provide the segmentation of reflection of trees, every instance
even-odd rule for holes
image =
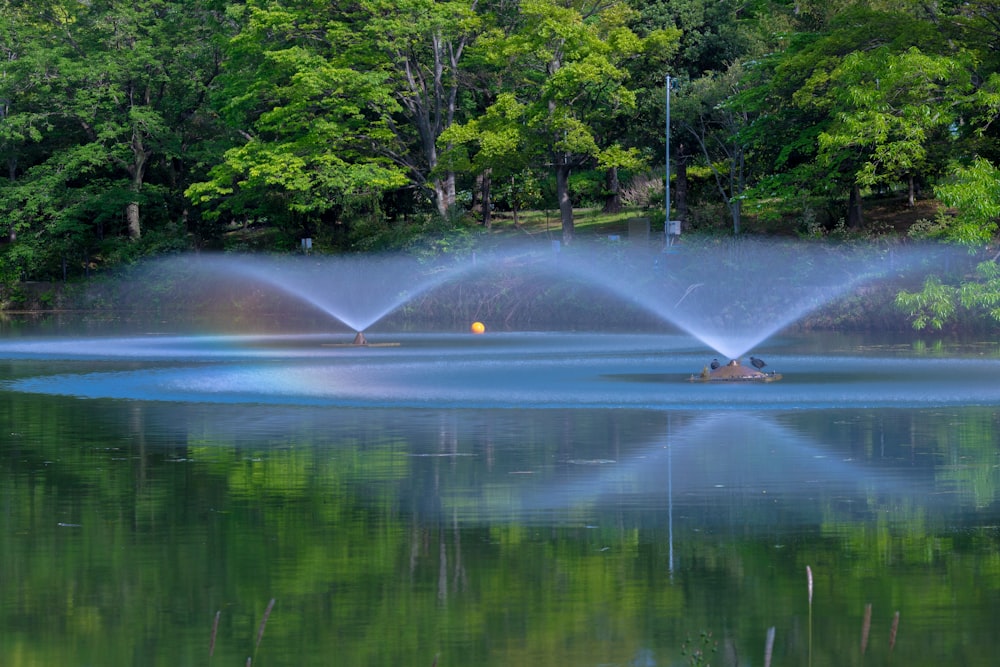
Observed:
[[[0,406],[0,416],[10,427],[0,434],[0,624],[0,655],[27,655],[26,664],[134,664],[137,656],[156,656],[165,664],[202,664],[214,613],[222,610],[215,660],[219,665],[244,662],[268,599],[277,598],[260,651],[260,664],[329,664],[430,664],[439,651],[439,664],[626,664],[647,650],[658,664],[677,664],[684,639],[707,630],[720,642],[719,665],[759,660],[766,627],[776,626],[779,664],[803,664],[807,646],[804,565],[816,573],[814,664],[857,664],[864,604],[873,604],[869,664],[881,664],[893,612],[903,610],[895,662],[917,664],[938,653],[960,656],[964,664],[989,664],[996,645],[988,631],[1000,582],[1000,561],[988,473],[954,467],[992,468],[989,443],[996,442],[996,423],[987,409],[962,409],[958,429],[934,411],[853,411],[721,418],[672,415],[671,437],[676,445],[675,573],[670,577],[664,478],[655,453],[662,450],[667,414],[620,411],[545,411],[529,416],[510,413],[263,410],[229,411],[239,425],[223,428],[219,407],[166,408],[137,403],[93,402],[11,394]],[[727,420],[744,423],[761,443],[788,456],[800,451],[835,470],[858,474],[863,494],[849,496],[807,486],[765,499],[734,448],[754,446],[737,431],[713,450]],[[727,454],[747,485],[698,493],[693,485]],[[946,497],[911,493],[924,482]],[[944,618],[966,614],[962,633]],[[815,499],[816,513],[801,511]]]
[[[979,509],[992,505],[1000,488],[1000,471],[990,463],[996,456],[995,444],[1000,422],[993,408],[964,407],[960,408],[892,409],[812,412],[782,416],[781,421],[823,443],[839,456],[850,457],[876,469],[906,471],[907,479],[925,480],[932,485],[937,502],[930,505],[961,505]]]

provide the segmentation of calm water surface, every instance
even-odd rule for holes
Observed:
[[[335,336],[218,336],[8,337],[0,341],[0,620],[0,665],[246,665],[434,665],[763,665],[768,629],[774,627],[773,665],[993,665],[1000,650],[1000,521],[998,459],[1000,436],[1000,355],[995,344],[949,350],[845,338],[773,339],[759,353],[784,379],[768,384],[718,386],[686,382],[715,355],[687,337],[566,334],[492,334],[485,336],[385,335],[386,347],[352,348]]]

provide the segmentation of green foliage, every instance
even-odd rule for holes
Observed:
[[[391,221],[384,219],[370,219],[360,220],[353,225],[351,232],[351,250],[367,252],[405,251],[417,257],[435,257],[440,255],[465,254],[474,249],[479,232],[477,228],[471,227],[464,217],[456,214],[447,218],[431,214],[422,214],[409,222]]]
[[[622,132],[616,122],[636,110],[636,93],[628,84],[627,60],[643,51],[646,43],[626,26],[634,14],[622,4],[596,8],[585,15],[584,7],[545,0],[532,0],[520,4],[520,19],[510,32],[492,31],[482,35],[475,46],[478,59],[496,72],[504,85],[480,117],[441,137],[441,145],[462,152],[449,164],[464,165],[477,174],[489,169],[502,181],[532,165],[548,164],[560,177],[556,179],[565,239],[572,237],[572,209],[567,174],[573,169],[583,166],[638,168],[642,162],[640,151],[622,145]],[[658,32],[650,41],[663,39]]]
[[[968,309],[983,311],[996,322],[1000,323],[1000,265],[995,261],[987,261],[978,264],[976,268],[977,280],[964,283],[960,288],[959,299],[962,306]]]
[[[0,13],[0,159],[0,215],[8,241],[0,251],[3,280],[73,277],[146,253],[231,245],[287,251],[306,235],[327,248],[406,246],[411,235],[457,225],[476,180],[488,175],[497,204],[512,210],[559,206],[564,233],[572,233],[574,205],[599,204],[606,193],[598,172],[659,170],[664,156],[664,76],[684,83],[673,95],[672,154],[688,166],[687,222],[700,230],[741,229],[741,216],[753,215],[749,230],[824,235],[844,215],[848,193],[890,191],[902,185],[938,196],[949,209],[914,233],[979,249],[997,233],[1000,84],[993,5],[985,0],[941,5],[685,0],[630,2],[369,0],[353,3],[265,0],[226,4],[211,0],[160,0],[28,3],[5,0]],[[441,218],[429,227],[417,222],[430,209]]]
[[[544,174],[530,169],[525,169],[499,181],[494,177],[493,187],[494,199],[500,205],[514,211],[524,210],[530,208],[537,208],[543,206],[543,194]]]
[[[273,214],[288,218],[299,216],[314,220],[352,198],[366,198],[407,183],[401,171],[384,159],[370,154],[371,141],[387,140],[392,134],[373,109],[397,109],[384,73],[364,72],[342,64],[338,55],[339,43],[312,40],[312,16],[300,24],[292,10],[273,11],[251,4],[249,27],[230,44],[237,62],[250,57],[245,51],[250,35],[257,35],[253,45],[262,51],[253,58],[256,68],[251,87],[241,78],[231,78],[233,119],[252,128],[245,142],[226,151],[221,163],[210,171],[211,180],[191,185],[185,193],[196,203],[215,207],[211,214],[244,215],[265,207]],[[303,16],[315,8],[302,8]]]
[[[967,73],[969,64],[949,55],[941,56],[925,53],[913,45],[901,52],[895,52],[887,45],[873,50],[848,54],[830,74],[830,88],[836,112],[833,123],[818,135],[821,164],[831,168],[848,163],[854,171],[854,179],[859,185],[872,186],[896,182],[907,176],[926,172],[929,149],[947,139],[942,134],[958,120],[955,114],[957,104],[972,87]]]
[[[991,241],[995,236],[1000,215],[1000,172],[989,161],[979,158],[967,166],[959,165],[954,167],[951,177],[937,186],[936,191],[942,202],[952,208],[953,213],[940,213],[934,223],[921,224],[915,231],[924,235],[967,246],[973,251]],[[929,277],[919,293],[901,292],[897,298],[897,305],[910,316],[916,329],[930,328],[941,329],[961,309],[1000,322],[1000,271],[995,258],[977,264],[975,275],[955,286],[943,284],[937,276]]]
[[[605,180],[603,172],[589,170],[576,172],[570,176],[569,184],[575,200],[579,206],[591,208],[598,207],[605,197]]]
[[[955,319],[960,309],[976,316],[984,316],[1000,324],[1000,267],[994,260],[978,263],[975,270],[975,279],[964,282],[958,286],[944,284],[938,277],[932,276],[927,278],[920,292],[901,291],[897,296],[896,305],[910,317],[915,329],[920,330],[928,328],[940,330],[948,323]]]
[[[0,209],[9,222],[11,245],[5,249],[3,261],[26,277],[47,278],[85,274],[104,260],[106,243],[119,236],[138,241],[143,232],[170,229],[183,241],[185,230],[170,225],[173,214],[186,208],[182,190],[199,165],[187,159],[202,155],[202,141],[216,132],[206,107],[206,88],[215,71],[215,43],[226,29],[204,2],[139,2],[131,3],[63,3],[5,4],[0,30],[11,37],[0,82],[0,151],[5,158],[9,178],[0,184]]]
[[[1000,170],[987,160],[978,157],[968,165],[955,165],[949,178],[940,183],[935,189],[936,194],[945,205],[954,209],[955,213],[952,222],[945,227],[944,237],[949,240],[972,247],[983,245],[992,240],[997,231],[1000,218]]]
[[[958,289],[942,283],[939,278],[933,276],[926,279],[922,290],[918,292],[901,291],[897,296],[896,303],[912,320],[914,328],[918,330],[928,328],[941,329],[946,321],[955,314]]]

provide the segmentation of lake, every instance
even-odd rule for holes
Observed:
[[[683,335],[574,333],[368,334],[369,347],[351,347],[349,334],[222,336],[153,333],[82,335],[9,331],[0,341],[0,467],[0,653],[2,665],[282,665],[555,666],[763,665],[772,630],[772,665],[992,665],[1000,649],[994,621],[1000,611],[1000,381],[1000,347],[996,342],[949,346],[872,336],[778,336],[755,350],[782,379],[771,383],[689,383],[716,354]]]

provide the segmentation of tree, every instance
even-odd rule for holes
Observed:
[[[353,43],[353,59],[364,68],[386,73],[398,105],[386,114],[385,119],[395,138],[394,144],[385,143],[381,149],[408,172],[420,186],[431,190],[438,213],[444,217],[455,202],[455,175],[450,169],[438,169],[438,138],[455,122],[461,93],[467,88],[460,67],[465,50],[479,30],[480,20],[476,13],[478,1],[396,0],[366,0],[360,3],[354,26],[364,38]]]
[[[631,11],[622,3],[583,2],[562,3],[551,0],[524,0],[516,27],[508,33],[497,31],[479,39],[478,47],[485,62],[505,73],[506,90],[485,114],[495,122],[489,125],[490,137],[504,137],[505,149],[479,159],[480,168],[499,167],[517,152],[519,161],[527,154],[533,162],[545,162],[554,173],[564,243],[572,242],[574,220],[568,177],[573,169],[590,161],[605,170],[640,164],[638,151],[623,147],[613,127],[621,127],[621,115],[635,108],[635,94],[628,86],[624,60],[642,50],[642,41],[625,25]]]
[[[926,54],[914,46],[897,53],[886,45],[870,51],[850,53],[831,73],[831,94],[836,99],[834,121],[819,137],[819,161],[836,169],[841,162],[848,162],[855,167],[854,179],[859,186],[890,186],[901,181],[907,182],[909,203],[915,204],[915,179],[929,170],[928,155],[932,146],[937,146],[938,152],[945,155],[948,129],[956,123],[960,101],[972,91],[968,65],[955,57]]]
[[[758,196],[792,198],[802,195],[839,198],[848,193],[848,226],[861,225],[860,186],[889,182],[926,165],[922,160],[927,151],[927,141],[940,139],[941,124],[954,117],[953,104],[961,90],[947,88],[960,82],[960,60],[948,55],[948,40],[928,22],[904,13],[877,12],[861,6],[839,12],[822,32],[797,35],[787,47],[748,70],[756,84],[743,93],[748,108],[755,112],[747,136],[763,164],[772,164],[771,177],[757,188]],[[913,77],[913,94],[907,89],[908,77]]]
[[[211,169],[210,179],[193,185],[186,192],[196,203],[212,206],[212,214],[251,217],[269,214],[287,222],[305,221],[301,234],[311,236],[310,225],[352,201],[367,199],[407,183],[402,171],[377,154],[377,147],[391,140],[392,134],[386,122],[386,114],[398,110],[386,73],[378,71],[358,71],[344,54],[353,36],[343,16],[327,3],[290,8],[277,7],[265,2],[250,2],[240,16],[244,26],[229,44],[228,70],[222,94],[229,100],[222,109],[243,142],[225,152],[220,163]]]
[[[42,262],[44,257],[76,255],[85,267],[106,238],[141,239],[145,225],[141,211],[144,203],[164,225],[180,194],[177,183],[187,179],[184,151],[200,138],[214,134],[206,108],[206,90],[217,70],[218,53],[213,40],[222,30],[218,15],[203,2],[158,1],[85,3],[50,1],[5,7],[6,28],[17,36],[0,96],[8,101],[4,127],[9,179],[0,196],[0,205],[10,213],[18,247],[8,249],[8,257],[23,265]]]
[[[532,165],[532,155],[528,145],[529,138],[520,126],[525,113],[525,105],[519,102],[511,92],[500,93],[497,99],[483,114],[464,123],[456,123],[444,131],[439,138],[443,150],[442,159],[450,172],[466,172],[482,177],[488,175],[489,180],[500,182],[522,178]],[[483,193],[483,207],[489,207],[488,194]]]
[[[742,201],[747,182],[746,163],[746,147],[741,133],[747,127],[749,114],[740,106],[739,89],[742,79],[742,65],[736,62],[724,73],[710,73],[689,83],[676,103],[678,123],[699,149],[701,157],[710,170],[719,193],[730,213],[734,234],[740,234],[742,216]]]

